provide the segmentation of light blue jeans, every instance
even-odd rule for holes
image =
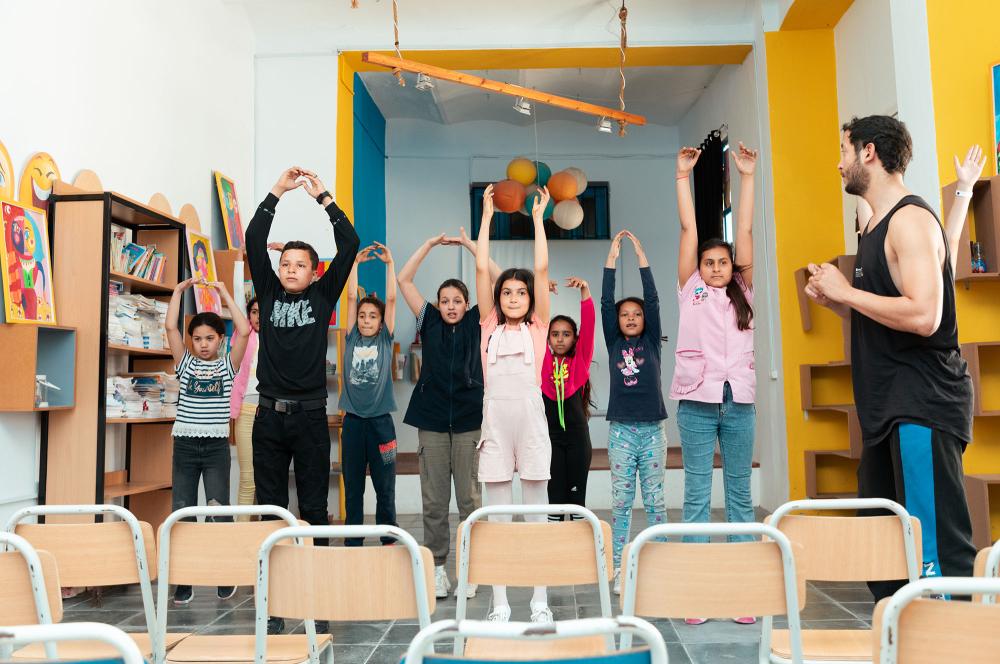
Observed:
[[[751,477],[755,422],[755,408],[753,404],[734,403],[731,388],[728,382],[724,385],[723,402],[719,404],[685,400],[679,402],[677,416],[682,448],[685,477],[683,519],[684,523],[706,523],[710,521],[710,508],[715,447],[718,440],[722,459],[727,519],[729,523],[746,523],[756,521],[751,498]],[[684,537],[686,542],[708,542],[708,537]],[[754,539],[749,536],[730,536],[728,541],[748,541]]]
[[[664,483],[666,440],[662,422],[612,422],[610,426],[608,451],[612,482],[612,516],[613,562],[616,569],[620,567],[622,551],[629,538],[631,522],[632,508],[636,492],[637,475],[649,526],[666,523]]]

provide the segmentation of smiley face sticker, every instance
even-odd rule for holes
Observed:
[[[53,158],[46,151],[33,154],[21,175],[18,199],[22,204],[46,211],[55,181],[61,179],[59,170]]]
[[[13,166],[9,153],[1,141],[0,144],[0,198],[7,200],[15,200],[15,190]]]

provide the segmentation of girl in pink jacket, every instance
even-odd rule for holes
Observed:
[[[235,441],[240,472],[238,491],[238,505],[253,505],[255,501],[255,489],[253,465],[252,434],[254,419],[258,403],[257,379],[256,374],[258,353],[259,307],[256,296],[248,302],[247,312],[251,330],[244,360],[234,380],[230,401],[231,417],[235,424]],[[240,517],[240,520],[246,520],[250,517]]]

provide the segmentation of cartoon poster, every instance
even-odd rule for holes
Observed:
[[[329,269],[333,259],[331,258],[320,258],[318,268],[316,274],[316,279],[319,279]],[[338,322],[339,300],[336,306],[335,306],[330,318],[329,327],[338,327]]]
[[[55,181],[61,179],[59,170],[51,155],[44,152],[37,152],[30,158],[21,175],[18,199],[22,205],[32,207],[46,212]]]
[[[0,198],[8,200],[16,200],[13,165],[9,153],[1,141],[0,143]]]
[[[237,198],[233,181],[216,170],[215,177],[218,196],[229,249],[235,249],[244,247],[244,235]]]
[[[1000,62],[992,66],[992,86],[993,106],[994,128],[994,144],[997,174],[1000,174]]]
[[[6,319],[7,323],[29,323],[55,325],[56,321],[49,242],[45,212],[7,201],[0,201],[3,235],[2,272]]]
[[[207,282],[214,282],[218,281],[211,241],[209,237],[188,228],[186,232],[187,236],[187,247],[190,260],[192,276],[198,279],[203,279]],[[221,299],[217,291],[210,286],[195,283],[194,288],[196,307],[197,313],[208,312],[213,312],[221,315],[222,311]]]

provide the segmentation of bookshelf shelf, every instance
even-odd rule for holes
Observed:
[[[112,280],[122,281],[124,283],[133,287],[133,292],[170,293],[173,291],[173,286],[168,286],[162,283],[152,281],[112,270],[109,273]]]

